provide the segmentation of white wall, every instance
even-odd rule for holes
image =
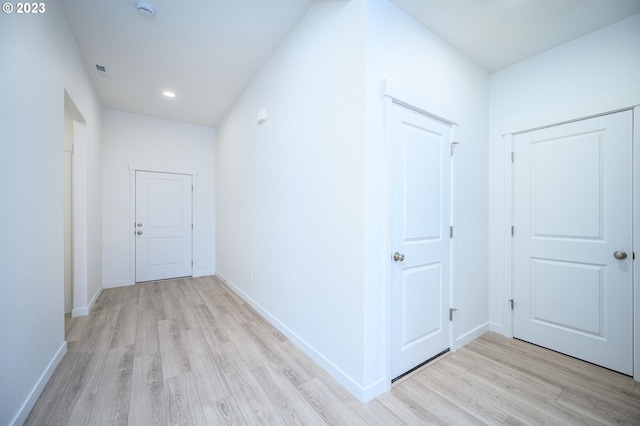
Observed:
[[[363,270],[364,236],[363,232],[364,120],[362,1],[330,2],[313,5],[261,71],[219,126],[216,140],[217,272],[300,346],[353,392],[359,392],[362,381],[363,341]],[[268,119],[263,125],[257,125],[257,114],[260,108],[267,109]]]
[[[135,276],[131,276],[131,242],[132,224],[130,219],[131,205],[131,194],[130,167],[140,166],[159,171],[177,171],[186,170],[196,172],[195,180],[194,276],[214,275],[215,271],[215,190],[214,175],[216,130],[209,128],[132,114],[104,108],[102,116],[103,222],[103,284],[105,288],[133,284]]]
[[[22,423],[53,370],[66,350],[64,335],[63,273],[63,166],[64,94],[65,88],[86,120],[85,137],[87,160],[87,210],[90,215],[86,227],[89,240],[87,247],[87,295],[95,292],[100,284],[100,172],[99,155],[100,107],[61,8],[56,0],[46,2],[46,14],[26,16],[3,13],[0,17],[0,93],[0,138],[2,145],[0,152],[0,192],[3,206],[0,210],[0,284],[3,293],[0,302],[0,424]]]
[[[455,338],[460,341],[488,328],[487,289],[488,77],[486,73],[386,1],[355,0],[314,4],[219,126],[216,145],[217,273],[360,399],[368,400],[386,389],[386,257],[384,174],[385,161],[383,101],[379,97],[379,82],[385,78],[397,79],[430,99],[439,110],[456,115],[463,143],[457,159],[456,196],[461,199],[455,218],[460,237],[455,242],[457,303],[460,310]],[[269,119],[261,126],[255,122],[260,108],[266,108]]]
[[[502,134],[579,118],[640,104],[640,15],[636,15],[495,73],[491,75],[490,147],[490,312],[491,328],[496,331],[509,333],[510,315],[507,309],[507,300],[511,296],[505,289],[505,269],[509,260],[509,237],[505,236],[511,226],[510,219],[505,213],[505,160]]]
[[[366,2],[366,178],[366,249],[365,288],[367,337],[365,353],[370,357],[365,367],[369,387],[380,380],[381,360],[377,354],[386,352],[380,327],[387,327],[384,318],[387,271],[392,250],[384,236],[387,206],[384,190],[386,183],[383,171],[388,162],[388,147],[385,143],[385,118],[384,104],[380,97],[380,83],[383,79],[395,93],[414,106],[458,124],[458,146],[455,153],[453,224],[455,229],[453,243],[453,289],[452,306],[458,308],[453,326],[453,347],[459,347],[488,330],[488,272],[487,261],[488,211],[488,74],[423,26],[386,1],[372,0]]]

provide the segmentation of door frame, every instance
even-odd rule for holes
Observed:
[[[130,218],[129,223],[131,226],[130,230],[135,229],[136,217],[136,172],[139,171],[191,175],[193,188],[192,195],[192,221],[193,225],[191,246],[192,252],[192,273],[198,269],[196,248],[198,224],[197,219],[197,170],[186,168],[152,164],[129,163],[130,187]],[[129,280],[129,285],[136,285],[135,271],[136,267],[135,261],[136,249],[135,245],[136,243],[135,233],[129,231],[130,241]]]
[[[87,151],[86,120],[65,88],[64,91],[64,109],[72,118],[72,130],[73,142],[71,175],[72,199],[72,266],[73,270],[72,295],[72,304],[71,317],[76,317],[88,315],[100,294],[101,288],[89,301],[88,290],[88,228],[87,173]]]
[[[629,110],[633,111],[633,148],[632,175],[633,199],[632,226],[633,230],[632,247],[634,258],[632,262],[633,304],[633,376],[636,381],[640,381],[640,274],[636,273],[640,255],[635,259],[635,253],[640,245],[640,121],[640,106],[634,106],[600,113],[535,127],[513,130],[503,133],[503,156],[505,189],[504,210],[505,225],[503,231],[503,239],[505,251],[503,275],[504,288],[503,313],[504,322],[503,327],[503,333],[505,337],[513,338],[514,324],[514,314],[511,309],[509,299],[513,299],[514,291],[514,243],[511,232],[511,228],[514,223],[514,199],[513,192],[514,164],[511,157],[514,149],[514,135],[540,129],[569,123]]]
[[[73,188],[74,190],[73,173],[74,153],[73,144],[73,132],[75,120],[65,105],[65,119],[64,131],[65,131],[63,151],[64,159],[63,163],[64,185],[63,197],[64,205],[63,213],[64,219],[64,256],[63,254],[65,268],[64,279],[64,295],[65,315],[73,313],[74,305],[74,276],[73,278],[74,258],[73,240],[74,222],[73,218],[74,206]],[[67,262],[69,262],[70,270],[67,270]],[[66,303],[69,298],[69,304]]]
[[[385,335],[383,339],[385,343],[384,364],[385,368],[384,381],[384,391],[390,391],[393,378],[391,364],[392,340],[392,307],[391,303],[392,289],[392,266],[391,257],[394,250],[392,246],[392,198],[393,192],[392,183],[393,105],[397,104],[444,123],[451,127],[451,142],[459,143],[457,115],[451,111],[444,109],[441,104],[410,87],[404,86],[398,81],[387,79],[383,79],[380,84],[381,100],[383,104],[384,141],[383,152],[383,177],[384,227],[383,234],[385,258],[383,265],[384,275],[386,284],[384,289],[385,299],[384,309],[385,325]],[[451,307],[456,305],[454,286],[455,281],[454,266],[455,262],[454,251],[456,239],[452,239],[449,247],[449,299]],[[449,190],[450,194],[450,225],[454,226],[455,208],[455,154],[451,158]],[[455,336],[455,321],[451,321],[449,328],[449,343],[450,351],[454,353],[457,348]]]

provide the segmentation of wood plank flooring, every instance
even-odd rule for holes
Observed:
[[[640,425],[640,385],[631,378],[530,344],[488,333],[456,352],[442,357],[397,383],[391,391],[364,405],[358,401],[215,277],[175,280],[104,290],[90,315],[66,320],[68,351],[29,415],[27,425],[301,425],[412,425],[435,424],[468,425],[590,425],[613,424]]]

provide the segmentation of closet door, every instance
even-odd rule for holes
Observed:
[[[633,374],[632,323],[632,111],[625,111],[515,135],[514,143],[514,336],[521,339],[627,374]]]

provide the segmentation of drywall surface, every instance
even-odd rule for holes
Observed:
[[[487,305],[488,79],[487,74],[387,1],[354,0],[347,3],[315,4],[264,68],[218,128],[216,148],[217,273],[364,402],[386,389],[387,310],[387,195],[384,103],[380,97],[381,80],[398,81],[427,99],[427,105],[458,123],[462,144],[456,162],[455,196],[461,199],[453,217],[461,236],[454,244],[456,300],[461,312],[454,338],[461,343],[488,327]],[[258,113],[266,109],[267,120],[258,125]]]
[[[84,197],[86,201],[86,284],[84,300],[75,300],[76,306],[87,305],[90,298],[100,290],[101,249],[99,220],[100,200],[100,107],[85,66],[79,54],[63,13],[57,1],[46,2],[46,13],[37,15],[1,14],[0,19],[0,89],[2,93],[0,123],[2,146],[0,153],[0,183],[3,207],[0,211],[0,261],[2,296],[0,300],[0,339],[3,348],[0,354],[0,424],[22,423],[53,370],[65,352],[63,288],[63,155],[65,90],[85,119],[83,139],[87,172]]]
[[[131,220],[132,196],[132,169],[139,168],[152,171],[194,173],[194,199],[194,276],[214,275],[215,271],[215,186],[214,182],[215,150],[215,129],[107,109],[103,109],[102,116],[103,224],[103,286],[112,287],[134,284],[132,273],[131,238],[133,227]]]
[[[511,249],[508,234],[511,224],[505,187],[509,176],[509,164],[506,160],[504,134],[526,130],[603,113],[640,104],[640,15],[636,15],[492,74],[490,78],[491,101],[490,118],[490,231],[489,261],[490,269],[490,317],[492,330],[503,332],[510,319],[506,306],[511,295],[504,285],[509,285],[509,278],[505,272]]]
[[[452,260],[452,307],[458,308],[453,325],[452,347],[459,347],[486,331],[488,322],[487,300],[488,296],[487,242],[488,232],[488,118],[489,86],[487,73],[420,24],[386,1],[366,1],[366,184],[366,225],[365,229],[367,254],[365,266],[366,286],[366,325],[374,326],[366,330],[366,353],[371,357],[366,365],[369,383],[375,383],[380,370],[378,354],[384,353],[385,342],[379,340],[385,325],[385,316],[379,315],[386,309],[387,267],[393,267],[390,260],[394,248],[388,246],[388,237],[383,231],[386,226],[390,190],[386,170],[389,165],[389,138],[385,135],[387,119],[384,101],[380,94],[388,92],[414,107],[453,123],[457,126],[457,144],[453,158],[452,221],[454,228]]]
[[[363,232],[364,121],[362,0],[347,2],[329,2],[313,5],[257,76],[217,129],[216,152],[216,268],[223,278],[352,392],[358,393],[362,382],[363,276],[364,237]],[[258,112],[266,109],[267,121],[258,125]]]

